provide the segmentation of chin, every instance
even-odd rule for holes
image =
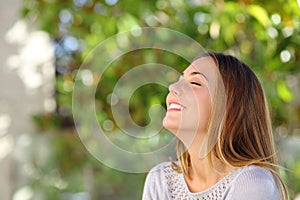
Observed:
[[[177,123],[176,125],[173,121],[173,123],[168,122],[164,120],[163,123],[163,127],[171,132],[176,135],[177,131],[178,133],[178,128],[179,128]]]
[[[182,117],[177,115],[173,115],[169,113],[166,113],[166,114],[163,120],[163,127],[170,131],[174,133],[178,132],[177,131],[180,127],[182,121]]]

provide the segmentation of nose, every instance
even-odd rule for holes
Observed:
[[[180,96],[182,93],[182,87],[181,87],[179,82],[174,82],[176,83],[170,84],[169,89],[170,92],[176,94],[174,95]]]

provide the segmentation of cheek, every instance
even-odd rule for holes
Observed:
[[[212,107],[211,103],[211,99],[208,97],[206,98],[202,98],[202,100],[198,101],[198,103],[199,107],[198,105],[199,112],[201,112],[201,115],[205,115],[205,116],[210,114],[211,108]]]
[[[209,94],[208,96],[203,96],[198,98],[198,110],[197,112],[200,120],[200,124],[202,128],[206,128],[208,124],[208,123],[211,113],[212,106],[210,96],[209,98]]]

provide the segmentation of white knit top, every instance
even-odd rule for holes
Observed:
[[[276,185],[272,175],[269,171],[263,168],[253,165],[248,166],[236,169],[227,175],[211,187],[201,192],[194,193],[190,192],[184,178],[183,173],[178,173],[171,167],[171,162],[164,162],[153,168],[148,174],[145,182],[143,196],[143,200],[245,200],[279,200]]]

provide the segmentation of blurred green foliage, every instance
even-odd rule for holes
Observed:
[[[114,0],[23,0],[23,16],[36,24],[38,28],[49,33],[55,46],[56,88],[55,96],[57,104],[56,112],[39,114],[34,117],[37,126],[42,130],[51,129],[53,133],[51,137],[53,148],[52,156],[43,173],[50,175],[54,169],[57,177],[65,183],[65,187],[49,187],[42,183],[42,178],[33,180],[34,188],[38,191],[43,190],[47,199],[59,199],[60,195],[66,192],[73,192],[88,191],[93,199],[104,199],[107,191],[111,195],[110,199],[140,199],[144,175],[133,175],[121,173],[107,168],[91,158],[80,143],[75,133],[72,121],[72,91],[75,77],[82,62],[96,45],[113,35],[124,31],[128,31],[142,27],[165,27],[184,33],[197,41],[207,50],[220,51],[235,55],[253,68],[263,84],[270,104],[275,132],[279,138],[286,135],[300,134],[300,98],[299,94],[300,62],[300,10],[296,0],[277,0],[272,2],[264,0],[244,0],[234,1],[212,0],[152,0],[142,1],[126,0],[122,1]],[[173,54],[161,51],[145,50],[140,50],[129,53],[112,64],[114,70],[104,72],[108,75],[100,78],[98,74],[92,74],[95,80],[101,80],[102,87],[98,87],[95,95],[98,120],[100,124],[107,119],[114,120],[106,97],[112,92],[115,84],[124,73],[136,66],[150,62],[161,63],[182,71],[188,64],[185,60]],[[131,116],[138,125],[146,125],[149,121],[147,113],[150,106],[158,102],[164,106],[165,102],[166,88],[148,85],[136,91],[130,103]],[[288,167],[296,169],[296,176],[289,177],[287,181],[292,182],[291,193],[295,194],[300,191],[299,173],[299,162]],[[86,183],[83,177],[85,167],[93,174],[90,190],[86,188]],[[289,131],[281,135],[275,131],[278,126],[284,126]],[[35,166],[40,169],[44,166]]]

